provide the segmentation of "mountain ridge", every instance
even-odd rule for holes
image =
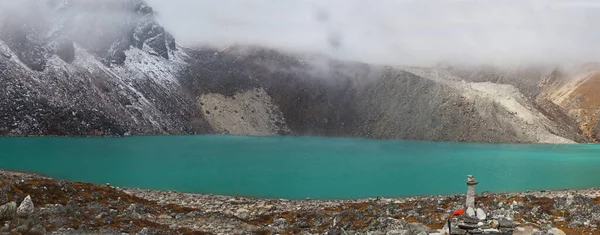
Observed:
[[[576,126],[583,120],[575,120],[564,111],[565,105],[556,106],[552,97],[539,101],[535,99],[544,87],[538,87],[548,72],[540,70],[528,71],[530,80],[521,81],[524,77],[519,74],[487,68],[461,70],[454,67],[408,68],[343,61],[321,56],[293,54],[254,46],[233,46],[221,49],[207,47],[189,48],[177,44],[174,38],[155,19],[153,9],[142,0],[62,1],[36,1],[33,7],[55,3],[54,7],[40,7],[36,11],[44,17],[10,16],[2,21],[0,33],[0,80],[5,86],[0,87],[0,135],[16,136],[27,135],[106,135],[110,136],[176,134],[301,135],[308,135],[448,141],[538,143],[572,143],[593,140]],[[118,18],[105,23],[99,16],[116,9]],[[87,28],[72,22],[80,15],[88,15],[83,20]],[[34,23],[29,24],[13,23],[22,17]]]

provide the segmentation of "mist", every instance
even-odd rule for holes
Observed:
[[[189,46],[208,45],[223,47],[233,44],[251,44],[298,52],[321,53],[342,59],[396,65],[428,65],[439,63],[493,64],[554,63],[580,63],[598,61],[600,56],[600,34],[596,29],[596,22],[600,22],[600,1],[548,0],[504,0],[500,1],[484,0],[316,0],[169,0],[147,0],[157,13],[158,20],[175,36],[181,44]]]

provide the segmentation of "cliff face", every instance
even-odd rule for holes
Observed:
[[[447,68],[402,68],[341,61],[314,55],[293,55],[263,48],[234,46],[219,50],[208,48],[186,48],[176,44],[174,38],[155,21],[152,8],[139,0],[61,1],[27,1],[29,12],[4,14],[0,31],[0,97],[0,135],[126,135],[220,133],[258,135],[277,135],[286,134],[457,141],[567,143],[585,141],[575,123],[554,103],[536,102],[534,98],[543,88],[518,79],[533,77],[542,81],[544,70],[535,70],[522,73],[494,72],[492,77],[487,70]]]

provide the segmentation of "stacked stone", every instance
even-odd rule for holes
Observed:
[[[473,234],[506,235],[512,235],[514,230],[514,225],[513,221],[509,220],[498,220],[494,219],[488,220],[478,218],[467,215],[465,215],[458,219],[458,223],[452,228],[451,235],[469,235]]]
[[[502,233],[503,234],[513,234],[514,229],[515,225],[514,225],[513,221],[509,220],[499,220],[498,223],[498,231],[499,229]]]
[[[475,234],[481,234],[483,231],[479,228],[480,226],[480,222],[478,219],[467,216],[462,216],[464,217],[460,218],[458,223],[456,227],[452,228],[451,235],[456,235]]]
[[[467,182],[468,188],[466,202],[467,209],[465,214],[461,216],[452,228],[450,235],[460,235],[483,234],[508,235],[512,235],[514,230],[514,225],[513,221],[496,218],[487,219],[487,215],[483,209],[479,208],[475,209],[475,185],[478,183],[471,174],[470,176],[469,174]]]

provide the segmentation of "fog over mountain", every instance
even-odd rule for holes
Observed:
[[[158,13],[158,19],[180,42],[188,45],[209,44],[222,47],[232,44],[253,44],[303,52],[309,51],[323,53],[342,59],[356,60],[370,63],[416,65],[426,66],[440,62],[505,65],[513,65],[555,63],[580,63],[600,60],[600,34],[595,28],[600,19],[600,2],[588,0],[508,0],[498,1],[476,0],[333,0],[324,1],[318,0],[244,0],[173,0],[169,1],[148,0]]]
[[[305,135],[448,141],[541,143],[568,143],[597,141],[600,134],[600,85],[599,66],[589,62],[599,61],[598,33],[592,28],[598,20],[598,3],[582,1],[480,1],[302,0],[211,1],[161,0],[0,0],[0,135],[100,135],[105,136],[177,134]]]

